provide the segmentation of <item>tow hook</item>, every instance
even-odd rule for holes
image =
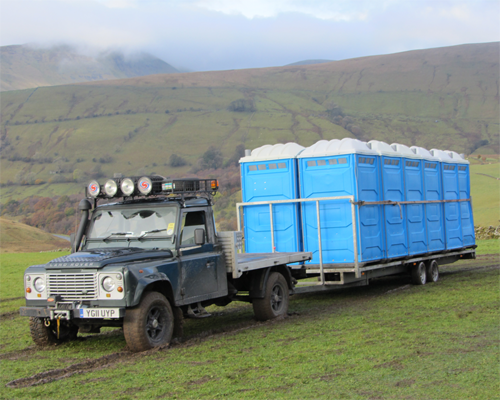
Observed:
[[[49,319],[45,319],[44,322],[45,327],[50,327],[51,322],[50,321]]]

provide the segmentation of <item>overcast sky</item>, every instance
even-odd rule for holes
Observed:
[[[309,59],[322,59],[337,60],[355,57],[461,44],[500,41],[500,0],[0,0],[0,45],[39,43],[43,45],[66,43],[94,49],[121,48],[129,52],[147,51],[173,65],[199,71],[278,66]]]

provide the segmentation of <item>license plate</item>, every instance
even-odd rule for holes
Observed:
[[[83,308],[79,310],[80,312],[80,318],[119,318],[120,313],[118,308]]]

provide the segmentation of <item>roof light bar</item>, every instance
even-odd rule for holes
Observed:
[[[96,180],[92,180],[87,187],[87,194],[93,198],[108,198],[142,196],[169,195],[178,195],[183,196],[187,194],[193,195],[204,194],[214,195],[220,186],[217,179],[190,179],[168,180],[160,176],[144,176],[140,177],[117,178],[109,179],[101,186]]]

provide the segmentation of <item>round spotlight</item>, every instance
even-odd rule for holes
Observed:
[[[115,196],[118,190],[118,187],[116,181],[112,179],[110,179],[105,183],[104,188],[104,192],[105,192],[107,196],[111,197]]]
[[[126,196],[131,196],[134,192],[135,188],[134,187],[134,182],[129,178],[125,178],[121,183],[121,189],[122,193]]]
[[[146,195],[150,193],[152,189],[152,180],[147,177],[144,177],[140,178],[137,185],[139,190],[141,194]]]
[[[97,197],[99,195],[100,191],[100,186],[98,182],[94,180],[92,180],[88,185],[88,190],[89,194],[93,197]]]

